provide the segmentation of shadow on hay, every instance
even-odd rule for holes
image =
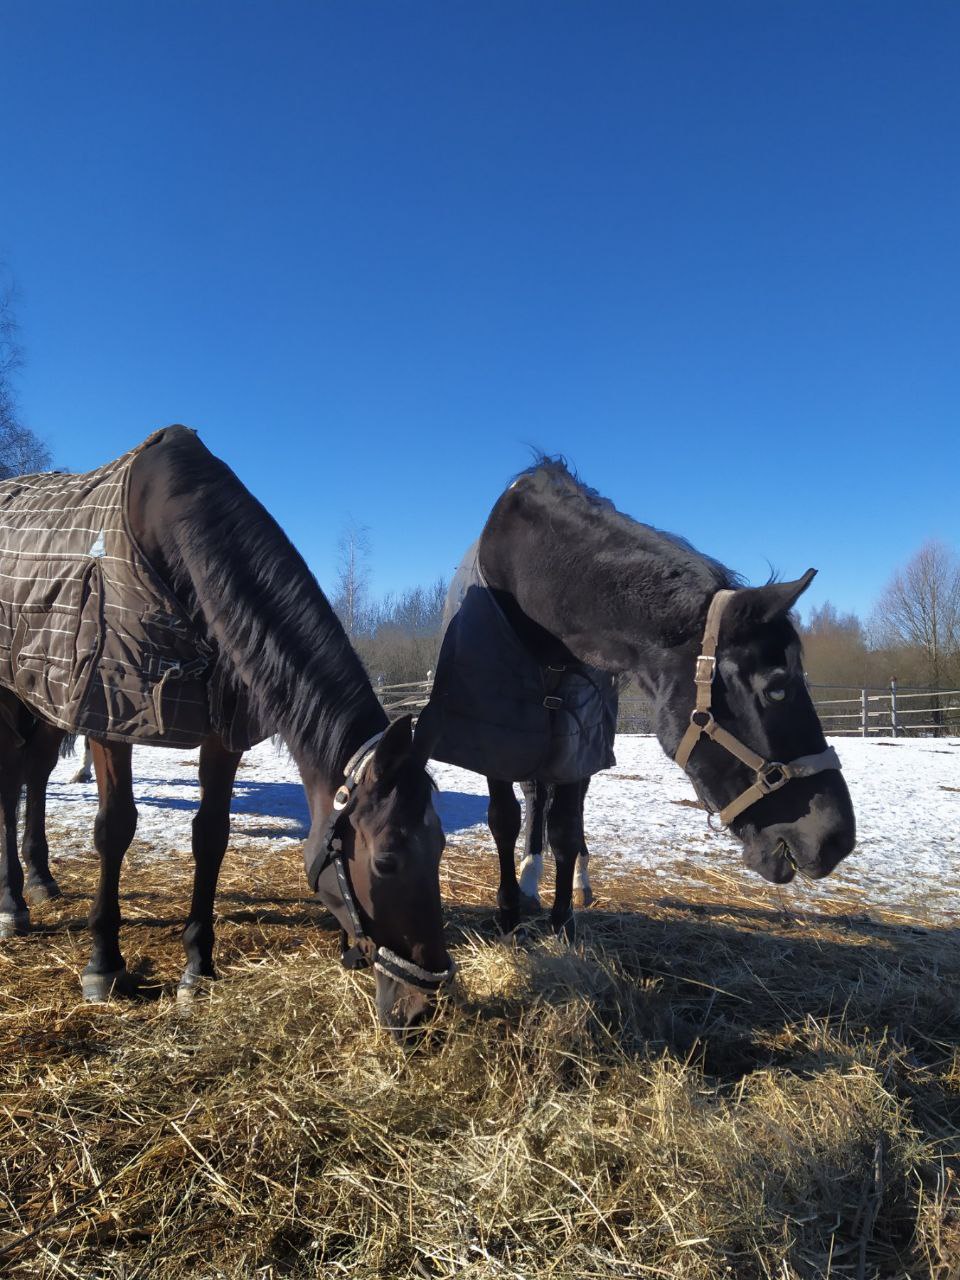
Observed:
[[[850,1060],[849,1046],[878,1040],[918,1070],[941,1062],[960,1040],[960,930],[951,927],[918,931],[910,927],[810,913],[792,917],[787,935],[717,922],[711,914],[742,915],[783,929],[783,918],[775,911],[717,907],[671,900],[674,911],[688,909],[695,919],[594,910],[581,914],[575,966],[567,965],[544,920],[531,921],[504,939],[489,908],[455,907],[447,913],[450,945],[473,939],[523,952],[529,982],[515,994],[470,1008],[482,1018],[516,1016],[531,1003],[564,1005],[587,999],[598,1026],[619,1055],[643,1057],[665,1050],[684,1059],[696,1058],[707,1073],[731,1084],[758,1068],[780,1068],[811,1077]],[[960,1096],[943,1096],[943,1114],[960,1124]],[[809,1049],[812,1025],[822,1027],[816,1052]]]

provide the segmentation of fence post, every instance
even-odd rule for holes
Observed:
[[[897,679],[895,676],[890,679],[891,697],[891,723],[892,735],[894,738],[898,737],[897,700]]]
[[[868,737],[869,727],[869,723],[868,696],[866,687],[861,689],[861,731],[864,738]]]

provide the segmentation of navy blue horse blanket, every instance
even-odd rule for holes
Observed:
[[[483,579],[476,542],[468,551],[449,588],[444,613],[444,630],[430,702],[420,717],[423,730],[436,739],[432,757],[503,781],[533,780],[557,784],[576,782],[616,763],[613,750],[618,708],[618,677],[576,661],[559,668],[543,667],[519,638]]]

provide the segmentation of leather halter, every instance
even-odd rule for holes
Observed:
[[[344,771],[346,781],[335,792],[332,810],[325,827],[318,851],[305,870],[311,891],[316,893],[320,879],[326,869],[332,865],[343,904],[349,919],[354,941],[353,947],[342,947],[342,961],[347,968],[364,968],[371,963],[368,953],[372,955],[373,968],[388,977],[425,991],[436,991],[451,979],[455,970],[453,962],[443,971],[429,971],[402,957],[387,947],[377,946],[364,929],[358,904],[351,885],[345,862],[342,839],[337,833],[341,822],[346,818],[355,798],[355,793],[382,737],[382,732],[365,742],[351,758]]]
[[[722,616],[727,605],[736,592],[732,590],[720,590],[713,596],[708,611],[700,653],[697,658],[695,671],[696,701],[689,724],[673,759],[685,770],[692,752],[702,735],[710,738],[755,772],[755,782],[718,812],[721,823],[727,825],[757,801],[786,785],[793,778],[810,776],[826,770],[842,768],[836,750],[830,747],[818,753],[800,757],[788,763],[767,760],[753,751],[733,735],[716,723],[711,710],[711,691],[716,672],[716,653]]]

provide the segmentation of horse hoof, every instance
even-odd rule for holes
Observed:
[[[92,777],[90,771],[81,769],[69,780],[73,783],[88,783],[92,781]]]
[[[87,1002],[96,1003],[106,1002],[113,993],[122,994],[130,991],[131,985],[128,973],[125,967],[108,973],[88,973],[84,972],[81,976],[81,984],[83,997]]]
[[[30,930],[30,919],[28,910],[19,910],[11,912],[0,912],[0,938],[8,938],[27,934]]]
[[[189,1007],[198,996],[209,994],[213,984],[216,980],[215,975],[203,975],[185,971],[180,980],[177,989],[176,997],[178,1005]]]
[[[587,908],[594,902],[595,898],[592,888],[588,887],[574,889],[574,905],[579,908]]]
[[[62,892],[56,881],[51,878],[50,880],[26,885],[25,894],[28,901],[35,904],[39,904],[53,900],[62,896]]]
[[[537,896],[528,894],[522,890],[519,891],[518,912],[520,916],[526,916],[539,914],[542,910],[541,902]]]

